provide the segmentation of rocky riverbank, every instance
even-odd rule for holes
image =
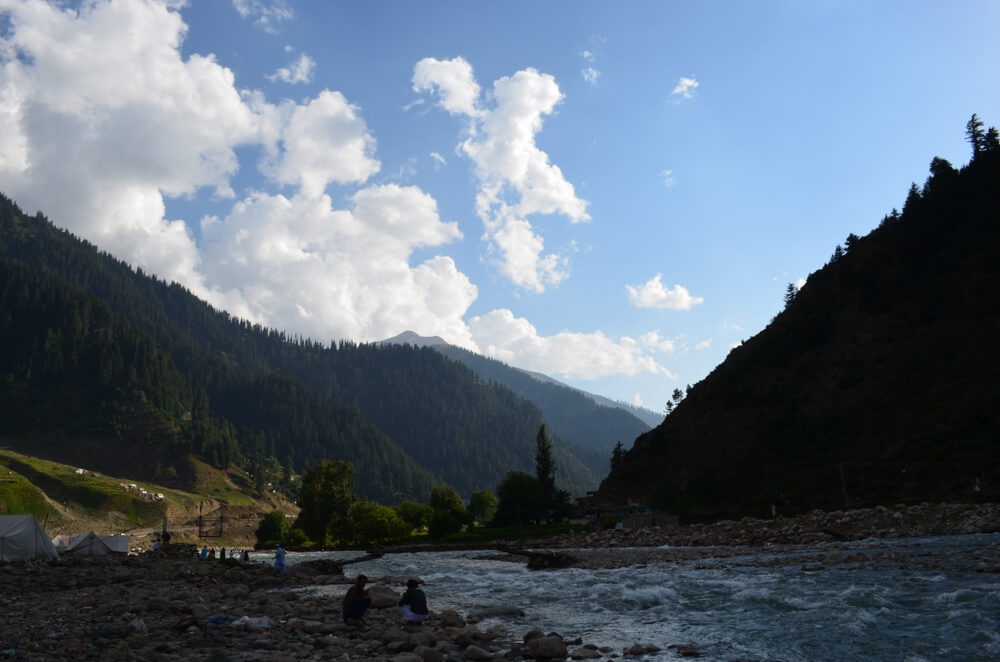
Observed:
[[[627,651],[565,641],[558,635],[535,630],[520,636],[497,624],[483,630],[476,624],[488,616],[494,621],[506,614],[524,615],[516,608],[498,608],[486,613],[461,615],[451,610],[436,612],[423,625],[405,625],[395,606],[407,578],[379,578],[370,593],[374,603],[362,623],[343,624],[339,599],[308,589],[314,586],[350,583],[341,575],[325,575],[313,568],[292,566],[288,577],[274,577],[269,567],[259,563],[244,566],[234,561],[201,561],[192,545],[174,546],[171,554],[157,552],[125,557],[92,557],[0,566],[0,659],[45,660],[271,662],[319,660],[413,662],[476,661],[561,658],[592,659],[644,654],[651,648],[638,643]]]
[[[799,565],[804,570],[820,570],[828,568],[867,569],[901,568],[939,571],[952,570],[1000,573],[1000,546],[972,556],[946,544],[930,548],[914,543],[910,552],[886,551],[883,540],[1000,532],[1000,504],[926,504],[874,508],[832,512],[814,511],[798,517],[763,520],[752,518],[686,526],[610,530],[557,536],[544,542],[546,548],[567,550],[573,566],[592,569],[603,568],[636,567],[653,563],[700,561],[707,567],[721,563],[728,565]],[[870,544],[856,544],[870,539]]]
[[[126,557],[65,558],[59,561],[0,565],[0,659],[25,660],[259,661],[318,660],[409,662],[515,661],[525,659],[610,659],[640,656],[656,651],[641,642],[613,650],[597,642],[565,641],[557,634],[511,632],[501,625],[504,614],[521,615],[518,609],[500,605],[488,615],[438,611],[422,626],[404,626],[394,606],[407,577],[374,578],[373,607],[362,625],[342,624],[339,599],[350,580],[336,572],[337,564],[291,565],[289,577],[274,577],[267,564],[197,559],[194,546],[181,544],[162,551]],[[804,571],[863,568],[909,568],[939,571],[1000,572],[1000,545],[987,546],[972,555],[948,544],[887,546],[880,539],[997,532],[1000,527],[1000,507],[994,504],[970,506],[925,504],[829,513],[814,512],[794,519],[753,520],[681,527],[592,532],[533,542],[532,547],[559,550],[574,557],[576,566],[587,568],[640,567],[651,563],[694,562],[696,567],[796,564]],[[333,599],[313,587],[335,585]],[[669,657],[694,654],[679,647]],[[484,629],[478,625],[487,617],[492,626]]]
[[[845,511],[814,511],[792,518],[726,520],[710,524],[696,524],[685,526],[611,530],[558,536],[544,542],[550,547],[575,547],[696,546],[751,546],[767,544],[809,544],[834,541],[852,541],[873,538],[886,539],[1000,532],[1000,504],[923,504],[916,505],[899,504],[891,508],[883,506]]]

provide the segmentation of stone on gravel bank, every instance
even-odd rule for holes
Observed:
[[[404,587],[397,577],[389,579],[395,586],[376,582],[371,594],[378,596],[377,605],[368,611],[362,624],[343,624],[339,599],[304,589],[316,585],[351,582],[342,576],[291,572],[287,578],[274,577],[268,565],[199,561],[192,550],[190,557],[174,558],[160,552],[128,557],[96,557],[0,566],[0,648],[11,660],[87,660],[171,662],[184,660],[262,662],[311,660],[423,662],[510,661],[532,656],[540,661],[567,657],[567,647],[559,634],[535,632],[523,647],[518,643],[498,645],[499,641],[517,642],[503,627],[495,625],[485,630],[474,624],[486,616],[522,614],[517,608],[499,607],[466,618],[451,609],[435,613],[422,625],[405,625],[395,606]],[[580,650],[597,650],[594,645]]]

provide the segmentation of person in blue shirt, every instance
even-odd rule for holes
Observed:
[[[201,551],[200,555],[202,560],[206,560],[208,557],[208,553],[209,551],[206,544]]]
[[[285,552],[279,543],[279,545],[277,545],[274,560],[274,575],[283,574],[287,574],[285,559]]]

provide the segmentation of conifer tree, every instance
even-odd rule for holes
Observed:
[[[987,152],[992,153],[1000,151],[1000,136],[996,127],[991,126],[986,132],[984,142],[984,151]]]
[[[543,503],[543,507],[547,510],[551,505],[555,492],[555,467],[552,455],[552,444],[548,437],[546,426],[544,422],[540,427],[536,440],[536,476],[541,487]]]
[[[610,463],[611,470],[614,471],[623,459],[624,454],[624,450],[622,442],[618,441],[612,452]]]
[[[786,309],[790,304],[794,300],[797,293],[797,289],[793,283],[787,283],[786,290],[784,296],[784,302]]]
[[[966,137],[972,146],[973,156],[973,161],[982,152],[986,150],[986,134],[983,128],[983,123],[974,112],[966,126]]]

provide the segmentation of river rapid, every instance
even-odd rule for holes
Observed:
[[[502,622],[514,641],[533,627],[620,651],[634,643],[652,644],[662,649],[641,659],[672,659],[680,656],[678,645],[697,651],[703,661],[735,661],[897,660],[906,662],[1000,660],[1000,574],[979,571],[969,559],[1000,558],[1000,534],[871,541],[811,546],[811,556],[795,551],[760,548],[743,555],[713,555],[709,549],[695,559],[645,562],[637,567],[530,571],[515,557],[508,561],[491,552],[436,552],[395,554],[345,567],[349,576],[364,573],[377,583],[382,578],[421,577],[431,610],[453,609],[464,615],[499,606],[519,607],[525,616],[486,619],[480,627]],[[317,558],[350,558],[358,553],[289,553],[290,564]],[[824,565],[807,560],[848,553],[854,562]],[[604,550],[617,555],[643,551],[645,559],[657,557],[649,548]],[[338,605],[344,586],[327,586],[309,590],[327,591]],[[402,590],[398,579],[387,583]],[[941,560],[929,564],[928,556]]]

